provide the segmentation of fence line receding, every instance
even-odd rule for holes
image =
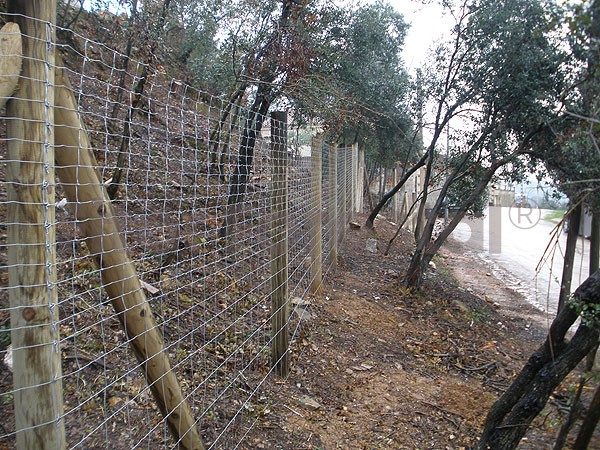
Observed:
[[[276,112],[265,121],[250,160],[242,201],[232,201],[232,175],[240,166],[239,151],[248,112],[242,104],[232,105],[151,69],[141,95],[133,102],[143,65],[131,59],[123,70],[125,54],[52,24],[49,19],[7,15],[23,32],[22,77],[15,92],[5,95],[7,132],[1,137],[5,162],[1,170],[0,327],[0,361],[13,368],[0,370],[0,444],[11,447],[42,431],[69,448],[172,448],[236,448],[271,401],[261,393],[288,370],[306,304],[336,260],[349,221],[357,206],[358,149],[331,145],[316,136],[311,145],[293,148],[286,144],[286,112]],[[30,415],[35,399],[55,401],[44,417]],[[19,58],[21,48],[8,55],[3,47],[0,58]],[[38,358],[35,367],[22,365],[33,354]],[[38,97],[24,97],[29,82]],[[4,33],[18,37],[18,32],[12,24]],[[55,43],[56,34],[69,37]],[[27,117],[21,107],[36,113]]]

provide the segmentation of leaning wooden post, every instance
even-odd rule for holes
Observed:
[[[55,236],[55,201],[53,113],[54,55],[56,4],[54,0],[34,1],[9,1],[7,8],[23,33],[22,48],[24,56],[19,84],[14,96],[7,104],[7,193],[8,197],[7,218],[8,227],[7,248],[11,328],[16,436],[16,449],[60,449],[66,446],[64,423],[61,364],[56,283]]]
[[[272,185],[271,192],[272,223],[271,232],[272,239],[271,250],[271,351],[271,359],[272,365],[280,376],[285,377],[289,372],[289,357],[288,308],[287,304],[288,298],[288,193],[287,170],[288,165],[287,142],[287,111],[276,111],[271,114]]]
[[[337,179],[337,144],[333,144],[329,147],[328,170],[329,174],[328,187],[329,192],[328,207],[328,220],[329,224],[328,231],[329,236],[328,237],[330,248],[329,263],[333,266],[337,265],[338,242],[338,213],[337,190],[338,186]]]
[[[84,236],[86,244],[101,271],[102,283],[110,299],[159,408],[179,448],[184,449],[204,450],[204,446],[196,428],[196,423],[190,407],[173,371],[159,330],[140,284],[135,267],[128,256],[112,212],[111,203],[105,187],[96,169],[98,166],[87,134],[78,112],[78,108],[67,78],[61,70],[57,70],[56,77],[57,82],[55,104],[56,169],[68,200],[74,207],[79,228]]]
[[[315,136],[312,141],[311,146],[311,169],[312,188],[311,211],[311,227],[310,231],[311,253],[311,263],[310,270],[311,280],[310,291],[313,295],[322,293],[322,151],[323,145],[321,137]]]

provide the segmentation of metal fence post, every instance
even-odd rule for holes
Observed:
[[[287,304],[288,296],[288,193],[287,170],[288,165],[287,142],[287,111],[275,111],[271,115],[272,184],[271,193],[272,221],[271,268],[271,324],[272,328],[271,361],[277,372],[280,376],[285,377],[289,373],[288,310]]]

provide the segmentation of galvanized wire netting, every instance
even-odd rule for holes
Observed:
[[[146,380],[149,359],[140,360],[130,346],[137,337],[125,332],[127,315],[115,312],[115,299],[108,295],[107,263],[118,249],[103,245],[112,236],[94,235],[95,247],[82,230],[97,222],[102,231],[113,218],[118,228],[118,235],[136,272],[128,277],[139,279],[173,369],[207,448],[243,448],[243,438],[272,399],[263,392],[277,381],[270,355],[275,331],[288,333],[291,353],[297,333],[315,278],[315,245],[322,258],[324,274],[332,267],[331,254],[343,240],[345,226],[353,210],[354,176],[357,172],[352,149],[337,149],[335,178],[331,179],[330,146],[325,143],[285,153],[287,189],[287,243],[288,323],[280,330],[272,330],[273,256],[273,155],[268,118],[257,138],[242,201],[231,203],[231,179],[238,167],[241,142],[251,113],[243,103],[232,105],[167,76],[104,45],[60,28],[61,44],[54,47],[49,37],[46,48],[57,52],[57,77],[41,80],[48,90],[72,91],[76,102],[70,117],[80,116],[81,123],[62,124],[80,139],[71,149],[56,147],[56,155],[74,151],[76,164],[57,164],[51,153],[44,154],[40,163],[44,174],[73,174],[74,180],[49,175],[38,184],[21,184],[10,176],[12,168],[20,163],[17,150],[9,151],[3,166],[0,199],[2,251],[0,255],[0,360],[5,362],[0,374],[0,446],[11,447],[20,429],[15,422],[15,395],[26,389],[35,392],[41,385],[14,388],[19,368],[7,369],[25,346],[15,347],[13,339],[23,329],[14,318],[24,310],[11,299],[28,286],[47,286],[56,299],[37,305],[59,315],[51,323],[58,333],[51,345],[62,369],[46,384],[63,388],[64,411],[58,412],[51,425],[65,424],[68,448],[169,448],[175,446],[166,421]],[[18,279],[19,270],[39,262],[7,258],[7,249],[21,249],[24,243],[9,240],[14,226],[41,226],[47,256],[56,247],[56,263],[49,255],[43,263],[44,276],[37,279]],[[25,189],[38,193],[41,210],[49,213],[32,225],[6,207],[28,201],[18,195]],[[112,201],[87,198],[88,188],[115,193]],[[47,105],[45,148],[52,147],[51,103]],[[322,156],[322,172],[316,173],[311,164],[316,152]],[[95,163],[85,166],[86,134]],[[317,216],[322,217],[320,239],[312,231]],[[14,138],[2,135],[3,149],[14,144]],[[82,175],[91,169],[100,176],[95,181]],[[92,219],[86,215],[91,207],[101,217]],[[124,285],[130,280],[118,279],[111,282]],[[317,209],[313,202],[315,194],[320,196]]]

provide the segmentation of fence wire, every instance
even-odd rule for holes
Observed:
[[[22,328],[13,318],[23,311],[10,300],[26,288],[50,284],[58,300],[44,299],[46,307],[56,311],[56,339],[50,343],[60,357],[56,378],[62,382],[64,408],[55,419],[65,423],[67,448],[170,448],[176,445],[146,379],[149,359],[139,360],[131,346],[136,337],[124,331],[125,312],[115,313],[114,299],[107,293],[111,283],[125,286],[130,280],[109,281],[106,267],[119,250],[107,244],[113,236],[106,231],[114,218],[119,238],[136,272],[128,277],[139,279],[169,360],[207,448],[244,448],[243,439],[273,399],[264,393],[277,382],[270,359],[273,340],[272,275],[272,152],[268,117],[258,135],[242,201],[231,202],[231,181],[239,167],[239,152],[250,112],[243,103],[228,104],[84,36],[59,28],[61,44],[56,44],[57,70],[66,76],[41,80],[48,89],[73,91],[77,106],[72,109],[56,104],[60,115],[81,118],[82,126],[77,122],[63,125],[79,140],[72,149],[56,148],[57,155],[74,151],[76,164],[59,165],[46,153],[40,162],[43,173],[76,174],[71,182],[62,177],[43,179],[36,186],[11,179],[10,169],[21,162],[9,149],[12,138],[3,132],[1,143],[5,160],[1,170],[0,203],[1,234],[0,271],[0,360],[5,365],[0,372],[0,447],[13,447],[16,438],[15,407],[17,368],[8,369],[19,350],[11,341]],[[320,244],[324,274],[332,268],[333,230],[340,245],[352,210],[352,150],[339,148],[336,157],[337,179],[331,179],[330,147],[326,142],[321,147],[286,152],[288,194],[287,271],[289,317],[286,327],[292,352],[306,309],[314,278],[312,250]],[[25,244],[7,237],[15,226],[31,226],[26,220],[15,224],[11,206],[27,200],[10,200],[6,192],[36,191],[43,211],[52,211],[35,224],[48,231],[43,236],[44,249],[56,248],[55,259],[45,252],[42,278],[25,280],[14,275],[39,262],[6,259],[11,247],[19,253]],[[322,245],[310,231],[316,214],[322,214]],[[99,202],[88,197],[88,190],[114,194],[112,201]],[[313,173],[310,162],[316,150],[322,157],[322,173]],[[320,209],[310,207],[319,179],[322,183]],[[81,155],[87,151],[86,134],[94,160],[87,166]],[[95,226],[104,231],[91,239],[84,229]],[[87,168],[100,176],[96,179],[82,176]],[[49,132],[43,138],[47,148],[52,145]],[[101,216],[95,220],[86,215],[92,210]],[[35,392],[40,386],[19,387]],[[47,196],[55,187],[55,200]],[[7,116],[6,123],[19,119]]]

